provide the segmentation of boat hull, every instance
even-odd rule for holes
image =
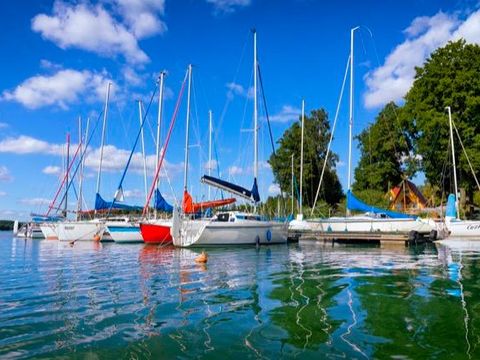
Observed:
[[[139,225],[132,224],[130,225],[108,225],[107,230],[111,237],[113,241],[120,243],[133,243],[144,242],[141,234]]]
[[[59,240],[62,241],[96,241],[101,239],[105,230],[105,224],[98,222],[63,222],[55,224],[55,231]]]
[[[197,221],[193,220],[184,225],[180,236],[176,240],[174,237],[174,245],[183,247],[210,246],[225,246],[256,245],[283,244],[287,242],[287,229],[285,225],[281,223],[266,221],[250,221],[243,223],[232,223],[208,221]]]
[[[332,218],[316,220],[303,221],[293,220],[289,227],[290,231],[304,231],[327,232],[374,232],[397,233],[408,233],[412,231],[416,231],[420,234],[425,235],[429,234],[434,228],[426,222],[416,219],[394,219],[390,218],[386,219],[362,217],[341,217],[337,218]]]
[[[464,220],[447,220],[446,225],[449,232],[451,238],[477,238],[480,242],[480,221]]]
[[[40,225],[41,230],[45,239],[50,240],[58,240],[58,238],[57,234],[55,230],[55,224],[51,223],[45,223]]]
[[[171,221],[161,221],[163,222],[147,223],[140,223],[140,231],[144,242],[148,244],[172,244],[173,241],[170,230],[171,230]]]

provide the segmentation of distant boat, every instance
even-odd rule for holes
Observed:
[[[434,228],[428,221],[424,221],[414,216],[378,208],[364,203],[355,197],[351,190],[351,157],[353,136],[352,132],[353,118],[353,56],[354,32],[358,27],[351,29],[351,50],[349,59],[350,75],[350,109],[349,132],[349,153],[348,170],[347,211],[347,216],[304,220],[302,214],[290,223],[290,231],[297,231],[343,232],[347,231],[352,232],[384,232],[407,233],[414,231],[422,235],[428,235],[432,238],[436,238],[437,234]],[[358,211],[365,212],[361,215],[349,216],[351,211]],[[333,139],[333,132],[330,141]]]
[[[217,245],[245,245],[287,243],[287,224],[268,220],[255,213],[221,212],[210,219],[194,220],[190,219],[188,215],[182,214],[177,209],[174,213],[171,231],[174,245],[182,247]],[[213,186],[249,200],[256,205],[260,200],[257,183],[258,173],[258,123],[257,100],[257,75],[258,71],[257,60],[256,33],[253,30],[253,37],[254,59],[253,63],[254,81],[254,170],[253,188],[249,190],[229,182],[206,175],[202,177],[202,182],[208,185]],[[184,209],[186,204],[187,185],[185,176],[184,189]],[[188,168],[188,152],[186,152],[185,173]],[[188,136],[186,150],[188,149]]]
[[[455,194],[451,194],[448,196],[445,220],[445,223],[451,238],[466,238],[464,237],[474,238],[480,241],[480,221],[470,220],[461,220],[459,216],[458,193],[458,187],[456,169],[455,150],[454,145],[453,124],[451,112],[451,108],[447,107],[449,118],[450,138],[452,150],[452,155],[454,172],[454,186]]]

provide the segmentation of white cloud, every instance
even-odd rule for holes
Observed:
[[[118,4],[119,11],[124,21],[137,39],[139,39],[160,33],[164,33],[167,29],[166,24],[158,17],[165,14],[165,0],[113,0],[114,6]]]
[[[60,70],[52,75],[40,75],[34,76],[26,80],[11,91],[4,91],[2,97],[4,100],[15,101],[31,109],[52,105],[58,106],[63,109],[67,109],[69,104],[74,103],[79,101],[81,95],[85,95],[87,100],[91,101],[102,99],[107,84],[109,80],[106,73],[94,73],[85,70],[81,71],[68,69],[64,70]]]
[[[220,13],[230,13],[234,11],[238,8],[240,8],[248,6],[251,4],[251,0],[206,0],[206,1],[214,6],[215,12]]]
[[[28,136],[22,135],[16,138],[8,138],[4,140],[0,141],[0,153],[28,154],[33,154],[31,153],[39,154],[62,155],[64,145],[55,144],[51,144],[45,141],[36,139]]]
[[[152,23],[152,19],[143,15],[135,22],[131,17],[140,15],[131,9],[138,9],[137,5],[143,1],[123,0],[118,0],[119,9],[126,17],[124,21],[133,28],[118,21],[100,4],[94,6],[86,3],[72,4],[61,1],[55,1],[52,11],[52,15],[40,14],[32,18],[32,30],[41,34],[43,38],[53,42],[62,49],[76,48],[93,52],[101,55],[110,57],[118,55],[122,55],[128,63],[140,64],[149,61],[148,55],[139,48],[138,41],[140,36],[151,35],[155,29],[160,32],[159,23]],[[146,20],[142,25],[138,25],[142,20]]]
[[[229,99],[233,99],[233,97],[238,96],[246,97],[249,98],[253,98],[254,95],[253,90],[253,86],[248,89],[246,89],[241,85],[234,82],[231,82],[226,84],[227,90],[227,96]]]
[[[41,198],[22,198],[24,199],[20,199],[18,202],[25,205],[36,206],[43,205],[47,205],[51,202],[50,201],[49,199]]]
[[[124,190],[123,195],[124,193],[125,198],[145,198],[145,196],[144,191],[142,191],[138,189],[134,189],[130,190]]]
[[[294,121],[298,120],[301,113],[301,109],[288,105],[284,105],[281,110],[280,112],[276,113],[277,114],[270,115],[270,121],[272,122],[285,123],[290,121]]]
[[[49,175],[60,175],[62,170],[61,169],[60,167],[56,166],[46,166],[42,171],[42,173]]]
[[[0,129],[3,129],[8,127],[10,126],[6,123],[2,122],[0,122]]]
[[[427,57],[437,48],[445,45],[448,41],[462,38],[471,43],[480,43],[480,9],[470,14],[463,22],[456,14],[448,14],[440,12],[431,17],[418,17],[412,21],[409,27],[404,30],[406,37],[405,41],[399,45],[387,56],[383,65],[366,74],[365,81],[367,88],[364,98],[366,108],[373,108],[381,106],[391,101],[400,101],[408,91],[413,83],[415,74],[415,67],[422,65]]]
[[[204,167],[205,170],[216,170],[218,166],[217,161],[212,159],[212,160],[205,162]]]
[[[6,196],[8,194],[6,192],[2,191],[0,191],[0,197]]]
[[[13,180],[13,178],[11,174],[10,173],[9,169],[5,166],[0,166],[0,181],[5,182],[9,182]]]
[[[241,175],[244,173],[243,169],[241,167],[235,166],[230,166],[228,169],[228,173],[230,176]]]
[[[270,185],[268,189],[268,193],[273,196],[279,195],[281,193],[280,188],[278,184],[273,183],[273,184]]]

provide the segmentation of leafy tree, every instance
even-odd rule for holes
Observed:
[[[413,174],[415,170],[415,162],[409,155],[413,148],[409,134],[403,130],[398,115],[398,107],[393,103],[388,103],[375,119],[375,122],[362,131],[357,137],[361,154],[358,166],[355,170],[355,182],[353,186],[355,192],[368,189],[381,191],[385,193],[390,187],[399,183],[404,175],[408,176]]]
[[[304,159],[303,182],[303,203],[307,206],[313,206],[314,199],[319,181],[326,153],[328,142],[330,138],[330,127],[328,121],[328,116],[324,109],[311,111],[310,116],[305,116],[304,139]],[[301,118],[299,122],[293,123],[284,133],[281,139],[278,141],[279,147],[275,154],[270,157],[269,161],[276,181],[284,191],[291,188],[291,157],[294,153],[294,173],[297,179],[299,179],[300,171],[301,135]],[[320,194],[320,198],[325,200],[328,204],[332,205],[338,203],[343,196],[342,188],[335,171],[335,165],[338,159],[337,154],[331,153],[328,159]]]
[[[448,154],[449,144],[449,133],[448,116],[444,107],[451,106],[452,115],[475,171],[480,171],[480,46],[468,44],[463,40],[454,42],[449,42],[445,47],[437,49],[426,61],[422,67],[417,68],[414,84],[406,96],[404,106],[401,113],[405,125],[415,139],[417,153],[422,156],[423,162],[422,167],[428,181],[432,184],[439,185],[448,191],[453,191],[450,161],[451,155]],[[475,188],[474,180],[465,157],[456,138],[457,167],[460,185],[465,188],[468,195],[472,196]],[[441,170],[446,164],[445,171]]]

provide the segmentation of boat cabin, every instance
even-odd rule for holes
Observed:
[[[263,217],[257,214],[246,213],[236,212],[220,212],[222,213],[217,213],[212,220],[214,221],[221,222],[233,222],[254,221],[264,221]]]

